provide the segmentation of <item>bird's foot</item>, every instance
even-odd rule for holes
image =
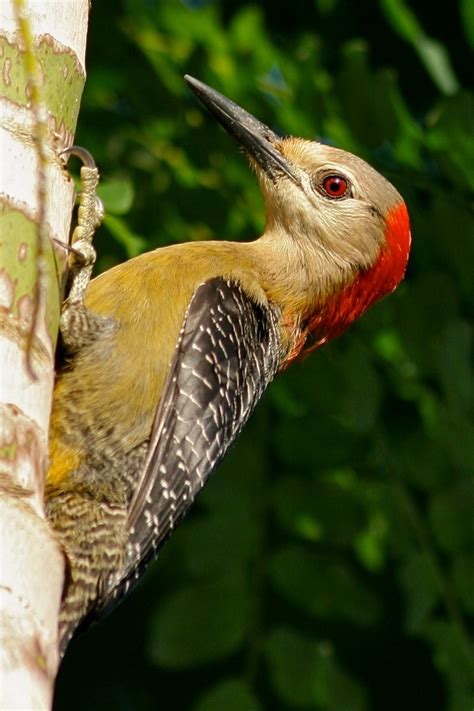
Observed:
[[[85,294],[89,283],[96,258],[96,253],[92,243],[96,230],[101,223],[104,215],[103,205],[97,194],[97,189],[99,181],[99,173],[92,156],[86,149],[78,146],[73,146],[62,151],[60,155],[68,157],[72,155],[77,156],[83,163],[80,173],[81,181],[81,191],[79,195],[79,202],[77,224],[72,234],[71,245],[68,249],[68,267],[70,275],[70,289],[67,297],[63,304],[60,322],[60,329],[63,342],[67,349],[71,351],[76,351],[92,339],[97,331],[96,317],[87,311],[84,302]]]

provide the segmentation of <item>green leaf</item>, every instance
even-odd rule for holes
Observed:
[[[131,231],[124,220],[117,216],[109,214],[104,216],[103,224],[110,232],[116,240],[125,250],[128,258],[131,258],[143,252],[147,244],[145,240]]]
[[[427,36],[415,15],[408,6],[404,0],[380,0],[380,5],[387,19],[400,36],[408,42],[413,45],[426,69],[440,90],[446,94],[452,94],[458,90],[459,86],[446,49],[441,43]]]
[[[474,3],[470,0],[459,0],[459,6],[462,22],[462,26],[467,40],[471,48],[474,49]]]
[[[380,5],[387,19],[398,34],[406,40],[414,42],[419,35],[422,34],[422,29],[415,15],[403,0],[380,0]]]
[[[207,692],[194,707],[194,711],[235,711],[260,711],[261,707],[256,696],[251,688],[245,681],[237,679],[228,679],[218,684]]]
[[[459,84],[454,72],[447,50],[441,43],[429,37],[422,35],[415,40],[414,45],[426,69],[437,86],[445,94],[450,95],[455,93],[459,88]]]
[[[129,212],[134,200],[134,189],[131,180],[127,178],[123,179],[116,178],[101,181],[98,188],[98,194],[104,205],[106,213],[111,213],[117,215],[123,215]]]
[[[274,501],[276,514],[281,524],[290,531],[307,540],[325,540],[337,544],[351,545],[358,532],[363,528],[365,521],[365,513],[361,503],[355,475],[348,489],[336,482],[337,469],[325,475],[324,479],[306,480],[292,476],[285,477],[278,481],[274,490]]]
[[[358,557],[364,566],[370,571],[376,571],[383,568],[387,554],[389,531],[388,521],[384,513],[374,507],[368,526],[354,539],[354,547]]]
[[[361,625],[374,624],[380,611],[379,601],[352,571],[347,562],[324,558],[301,547],[287,546],[271,556],[269,570],[271,580],[276,591],[298,608],[314,618],[333,619],[342,618]]]
[[[471,477],[456,484],[433,496],[430,508],[430,520],[439,545],[446,551],[457,552],[474,550],[474,481]]]
[[[177,669],[198,666],[225,658],[239,649],[243,643],[249,627],[252,606],[249,592],[243,580],[237,575],[229,575],[221,580],[188,586],[179,590],[166,600],[152,616],[148,644],[148,652],[151,662],[159,666]]]
[[[406,617],[407,630],[412,633],[421,629],[438,602],[440,597],[439,584],[432,561],[426,553],[414,551],[404,562],[400,571],[401,580],[405,593]]]
[[[275,691],[285,704],[292,706],[303,706],[324,711],[340,711],[345,708],[354,711],[364,711],[368,705],[363,690],[338,664],[330,644],[326,642],[315,642],[301,635],[289,628],[280,628],[270,633],[266,641],[265,650],[272,685]]]
[[[470,615],[474,614],[474,552],[470,551],[468,553],[455,556],[453,563],[453,578],[455,587],[464,608]]]
[[[318,8],[322,15],[332,14],[336,8],[340,0],[316,0],[316,4]]]
[[[474,683],[472,642],[464,637],[463,631],[456,625],[444,620],[437,619],[430,624],[425,636],[430,642],[432,646],[434,663],[446,679],[448,690],[448,697],[446,707],[448,711],[464,711],[471,708],[474,695]]]
[[[439,374],[439,378],[444,390],[446,399],[451,405],[454,410],[464,412],[468,415],[472,403],[473,387],[473,378],[472,327],[466,322],[454,318],[438,335],[435,341],[434,348],[435,363]]]
[[[346,353],[342,364],[344,383],[342,390],[341,410],[339,416],[345,426],[357,433],[366,433],[372,430],[378,417],[381,397],[381,389],[378,375],[372,363],[373,356],[362,342],[353,342]]]
[[[395,79],[392,73],[385,71],[374,74],[369,65],[368,49],[365,43],[358,40],[348,43],[344,48],[344,61],[342,70],[337,79],[345,121],[363,147],[376,148],[393,140],[397,136],[399,125],[399,120],[393,99],[394,85]]]
[[[472,92],[462,91],[454,96],[447,98],[437,106],[436,111],[432,114],[426,140],[444,173],[452,182],[457,194],[468,202],[474,188],[474,177],[472,173],[472,165],[474,161],[474,147],[472,137],[474,130],[474,96]],[[459,222],[466,225],[466,219],[471,225],[471,233],[473,221],[471,212],[466,212],[462,202],[453,202],[452,196],[439,196],[434,206],[436,210],[451,208],[450,212],[454,213],[452,220],[455,224]],[[455,244],[463,240],[463,235],[453,231],[456,236]],[[465,256],[464,251],[459,244],[456,248]],[[438,229],[443,235],[447,231]]]

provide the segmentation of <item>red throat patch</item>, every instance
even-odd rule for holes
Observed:
[[[403,278],[407,265],[411,242],[409,217],[404,201],[393,208],[386,217],[385,244],[375,264],[365,271],[359,272],[352,283],[316,313],[309,321],[299,343],[285,362],[285,367],[299,356],[308,354],[331,339],[341,334],[375,302],[395,289]]]

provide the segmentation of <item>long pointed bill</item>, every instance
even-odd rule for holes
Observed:
[[[297,177],[290,164],[276,147],[281,139],[268,127],[242,108],[212,88],[189,75],[185,75],[185,80],[193,91],[230,135],[234,137],[251,157],[256,161],[269,177],[273,179],[279,175],[283,174],[298,183]]]

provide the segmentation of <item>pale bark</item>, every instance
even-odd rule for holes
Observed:
[[[47,460],[48,432],[54,374],[54,355],[61,297],[59,281],[65,254],[54,254],[52,239],[68,242],[75,187],[62,166],[58,153],[72,143],[85,75],[84,62],[89,0],[0,0],[0,153],[0,474],[0,709],[50,709],[58,663],[57,624],[64,574],[64,558],[44,519],[43,494]]]

